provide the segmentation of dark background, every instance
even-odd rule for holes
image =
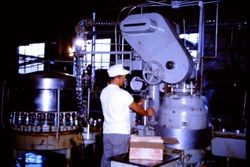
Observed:
[[[1,28],[1,56],[0,67],[1,85],[4,85],[9,79],[16,78],[18,66],[17,53],[17,46],[27,44],[34,42],[46,42],[49,47],[46,51],[48,55],[53,55],[53,59],[67,59],[66,56],[65,46],[71,45],[75,34],[75,27],[81,19],[92,19],[92,13],[96,11],[96,19],[106,21],[116,21],[120,10],[125,6],[135,5],[146,2],[142,0],[74,0],[68,1],[50,0],[30,1],[25,0],[21,1],[8,1],[1,4],[0,16]],[[225,0],[219,1],[219,12],[218,57],[205,59],[204,63],[203,90],[208,100],[210,117],[221,118],[224,127],[230,129],[241,129],[247,126],[247,117],[249,110],[249,56],[248,52],[249,48],[248,18],[247,14],[248,6],[245,1]],[[172,12],[165,7],[145,9],[149,11],[155,11],[165,14],[172,21],[178,22],[182,16],[187,17],[194,29],[197,29],[197,20],[198,16],[197,9],[192,8],[182,10],[176,9]],[[207,25],[205,35],[205,56],[213,56],[214,46],[213,42],[214,24]],[[206,7],[207,19],[214,19],[215,9],[211,7]],[[10,144],[6,138],[0,147]],[[3,149],[3,154],[10,155],[10,150]],[[5,139],[5,132],[1,133],[1,137]],[[207,0],[203,2],[214,2],[211,0]],[[163,2],[169,3],[171,0],[167,0]],[[4,157],[5,162],[9,160]]]

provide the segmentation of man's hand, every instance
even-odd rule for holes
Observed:
[[[141,106],[142,106],[145,100],[142,98],[139,100],[140,101],[136,103]]]
[[[146,110],[146,114],[144,115],[148,116],[151,116],[155,114],[155,110],[153,108],[149,108]]]

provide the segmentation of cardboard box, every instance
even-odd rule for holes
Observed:
[[[163,147],[164,149],[163,139],[159,136],[141,136],[131,135],[129,153],[129,159],[136,159],[155,160],[163,160]]]

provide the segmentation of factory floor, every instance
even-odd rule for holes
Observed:
[[[40,152],[32,151],[25,151],[21,152],[15,160],[13,160],[10,140],[3,135],[7,135],[1,131],[1,138],[2,138],[0,150],[1,155],[0,158],[0,162],[1,162],[0,166],[9,167],[67,167],[67,163],[64,154],[59,153],[51,151],[38,151]],[[96,138],[96,142],[95,145],[89,145],[85,146],[81,145],[71,148],[71,167],[99,167],[101,159],[102,153],[102,140],[101,135]],[[247,160],[236,159],[232,158],[214,156],[208,151],[201,166],[187,166],[190,167],[233,167],[246,166]]]
[[[28,157],[26,156],[26,158],[19,156],[16,160],[15,164],[13,165],[16,167],[67,167],[67,164],[64,156],[65,155],[52,152],[41,152],[39,153],[33,152],[32,157]],[[100,167],[100,162],[101,156],[100,152],[93,153],[93,149],[90,145],[90,147],[84,148],[74,148],[72,151],[72,162],[71,167]],[[246,166],[247,161],[243,160],[230,158],[211,156],[212,155],[207,155],[202,166],[201,164],[192,166],[185,166],[188,167],[237,167]],[[38,160],[43,160],[40,162],[34,162],[35,158]],[[30,153],[31,152],[27,152],[26,155]]]
[[[70,166],[68,163],[68,166],[64,154],[58,153],[52,151],[36,152],[24,152],[18,157],[17,158],[14,165],[16,167],[99,167],[100,165],[100,154],[97,152],[93,153],[93,147],[90,145],[86,147],[81,146],[73,148],[72,149],[71,162]]]
[[[69,166],[65,158],[64,150],[56,151],[41,151],[19,150],[16,158],[13,158],[13,151],[10,140],[8,137],[10,132],[0,128],[1,139],[0,150],[0,166],[7,167],[67,167]],[[91,144],[87,145],[81,145],[75,146],[71,148],[71,163],[70,167],[99,167],[102,154],[102,139],[100,134],[96,139],[95,145]]]

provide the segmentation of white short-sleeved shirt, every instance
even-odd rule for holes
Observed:
[[[133,101],[134,99],[132,95],[128,92],[117,85],[113,84],[108,84],[102,91],[100,97],[104,118],[103,129],[103,133],[109,133],[126,134],[130,134],[131,129],[130,118],[130,110],[129,106]]]

